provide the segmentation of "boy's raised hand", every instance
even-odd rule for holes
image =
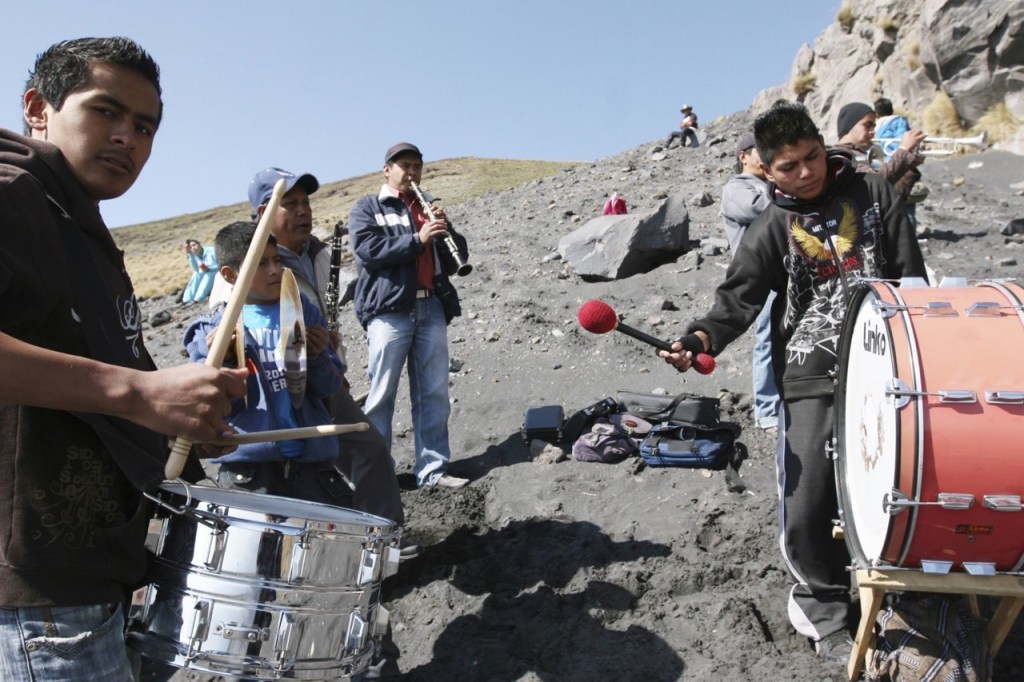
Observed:
[[[331,335],[325,327],[313,326],[307,326],[306,331],[307,353],[309,358],[316,358],[326,349],[331,340]]]

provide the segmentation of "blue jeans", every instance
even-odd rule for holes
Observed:
[[[66,681],[97,680],[117,682],[131,682],[133,678],[124,635],[124,616],[121,604],[102,604],[73,607],[44,607],[0,608],[0,678],[6,682]]]
[[[386,313],[373,318],[367,327],[369,390],[364,411],[368,420],[384,437],[390,453],[392,441],[392,422],[399,383],[404,365],[408,365],[413,428],[415,439],[415,460],[414,473],[419,486],[433,485],[445,470],[450,459],[448,420],[451,412],[448,387],[449,362],[446,319],[441,301],[436,297],[417,299],[412,313]]]
[[[752,368],[754,403],[754,416],[757,427],[768,428],[777,425],[779,410],[779,396],[773,372],[771,347],[771,307],[776,295],[773,291],[769,296],[764,307],[755,322],[754,333],[754,343],[752,357]]]

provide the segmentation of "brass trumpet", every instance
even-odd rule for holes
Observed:
[[[965,138],[950,138],[926,137],[919,148],[914,150],[916,154],[924,156],[947,156],[955,154],[961,151],[961,147],[971,147],[983,152],[988,146],[987,132],[983,132],[977,136]],[[891,147],[894,151],[899,144],[900,138],[879,138],[872,141],[888,149]]]
[[[451,235],[446,231],[442,240],[445,250],[438,253],[447,269],[454,272],[457,276],[466,276],[472,271],[472,265],[462,259],[457,245]],[[430,221],[437,220],[432,207],[415,182],[411,181],[409,183]]]

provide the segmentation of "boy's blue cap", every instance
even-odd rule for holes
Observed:
[[[279,180],[284,179],[286,183],[286,192],[291,190],[296,184],[300,184],[310,196],[319,189],[319,181],[312,174],[304,174],[299,176],[279,168],[271,167],[261,171],[255,175],[249,185],[248,194],[250,203],[254,211],[260,206],[268,202],[273,192],[274,187]]]

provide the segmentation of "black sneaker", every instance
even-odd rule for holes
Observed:
[[[849,632],[845,630],[841,630],[827,636],[822,639],[815,642],[815,648],[817,656],[826,661],[846,665],[850,658],[854,644],[853,640]]]

